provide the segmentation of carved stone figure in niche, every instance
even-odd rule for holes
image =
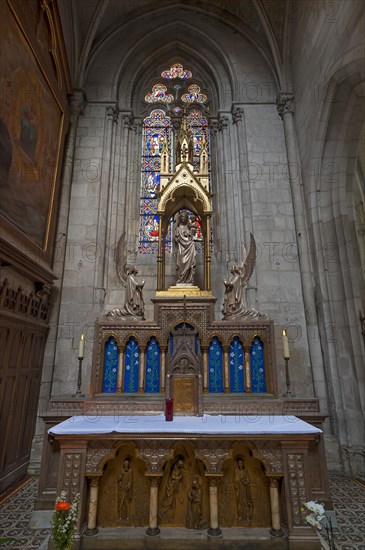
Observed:
[[[234,473],[234,486],[236,498],[238,521],[251,521],[253,516],[253,502],[251,494],[250,485],[251,484],[250,479],[242,458],[238,457],[236,461],[236,465]]]
[[[180,455],[177,459],[170,472],[166,485],[164,495],[160,504],[160,510],[159,514],[161,519],[168,521],[172,520],[174,516],[176,508],[176,502],[178,497],[181,504],[183,503],[183,497],[181,490],[182,483],[185,473],[185,469],[184,458]]]
[[[231,276],[229,280],[224,280],[225,290],[223,309],[223,320],[233,320],[239,318],[251,318],[266,317],[266,315],[260,313],[253,308],[248,309],[246,303],[244,290],[247,285],[255,267],[256,255],[256,241],[251,233],[250,249],[247,255],[245,247],[243,247],[243,261],[241,266],[233,265],[230,269]]]
[[[192,481],[192,485],[190,490],[188,493],[188,501],[189,499],[188,510],[186,520],[186,527],[190,529],[206,529],[208,526],[208,522],[202,518],[202,491],[199,478],[195,476]]]
[[[116,257],[117,273],[119,278],[126,290],[125,293],[125,302],[123,308],[116,308],[106,314],[107,316],[118,317],[134,317],[140,319],[145,319],[144,314],[144,308],[143,289],[145,282],[144,278],[140,283],[136,277],[138,271],[136,266],[127,264],[127,255],[125,239],[125,234],[124,232],[119,240],[116,251]]]
[[[126,458],[123,463],[122,470],[118,478],[119,509],[119,521],[126,521],[130,520],[130,508],[132,500],[133,494],[133,472],[131,466],[131,462],[129,458]]]
[[[180,212],[177,226],[175,230],[174,239],[177,249],[176,267],[177,273],[177,278],[176,283],[183,285],[193,285],[194,283],[195,270],[196,266],[196,251],[194,242],[195,230],[195,226],[191,228],[187,212],[184,210]]]

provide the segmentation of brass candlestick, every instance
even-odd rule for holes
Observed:
[[[85,395],[81,393],[82,374],[82,365],[83,357],[79,357],[78,360],[79,360],[78,377],[77,386],[77,390],[75,394],[72,396],[77,397],[85,397]]]

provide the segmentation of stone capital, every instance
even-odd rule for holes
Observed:
[[[242,122],[244,112],[242,108],[238,107],[234,107],[232,110],[232,120],[233,124],[237,124],[238,122]]]
[[[83,90],[81,89],[74,89],[72,95],[69,96],[68,100],[70,107],[70,111],[72,116],[77,117],[83,114],[86,103],[86,98]]]
[[[293,114],[294,112],[294,94],[292,93],[288,93],[280,92],[277,97],[277,109],[278,113],[282,118],[286,113],[290,113]]]
[[[119,110],[117,106],[115,105],[113,106],[108,106],[106,110],[107,115],[107,119],[115,124],[117,124],[119,115]]]
[[[229,120],[228,117],[224,116],[221,116],[218,121],[218,131],[222,132],[228,128],[228,124]]]

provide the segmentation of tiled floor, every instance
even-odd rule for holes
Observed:
[[[330,474],[332,496],[336,513],[338,527],[334,530],[336,547],[337,550],[365,550],[365,485],[345,476],[337,474]],[[14,493],[4,498],[0,507],[0,540],[4,537],[13,537],[17,540],[1,545],[1,550],[12,549],[38,549],[49,535],[50,529],[30,529],[29,524],[37,487],[37,478],[32,478]]]

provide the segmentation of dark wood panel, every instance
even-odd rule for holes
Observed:
[[[0,392],[0,408],[1,412],[0,429],[2,444],[0,448],[0,463],[1,467],[0,484],[0,492],[6,489],[8,485],[26,473],[35,426],[46,337],[48,332],[48,325],[41,319],[28,316],[28,308],[19,308],[9,299],[13,294],[12,289],[5,289],[0,303],[1,349],[0,377],[1,381]],[[41,298],[36,303],[40,308]],[[28,300],[29,306],[32,301]]]

